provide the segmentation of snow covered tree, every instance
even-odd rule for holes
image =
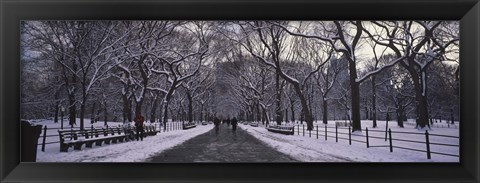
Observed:
[[[288,35],[286,33],[283,29],[277,26],[279,23],[264,22],[258,21],[252,22],[241,22],[236,25],[240,31],[234,34],[235,37],[231,37],[233,34],[224,34],[232,40],[238,43],[254,57],[261,62],[267,65],[275,70],[275,74],[283,79],[293,86],[296,93],[300,100],[302,108],[307,124],[307,130],[313,130],[313,120],[311,112],[309,108],[307,98],[304,90],[307,82],[314,73],[318,72],[319,68],[322,67],[325,62],[331,56],[330,52],[326,52],[322,60],[318,60],[298,61],[298,55],[293,54],[297,41],[293,41],[286,43]],[[302,81],[296,79],[284,72],[282,61],[293,60],[299,62],[310,63],[316,65],[312,71],[305,75]],[[280,99],[278,96],[277,101]]]
[[[417,127],[423,128],[429,124],[428,121],[429,114],[428,109],[427,90],[428,86],[427,81],[427,69],[432,63],[447,60],[450,54],[456,55],[455,49],[449,49],[459,43],[458,32],[452,34],[452,30],[458,30],[458,22],[428,21],[407,21],[381,22],[372,21],[378,27],[385,33],[381,34],[377,34],[365,29],[365,31],[371,39],[380,45],[388,47],[396,56],[402,58],[401,65],[406,68],[412,78],[415,90],[416,108],[418,112]]]

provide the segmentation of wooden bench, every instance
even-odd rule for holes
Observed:
[[[193,122],[191,123],[187,123],[183,124],[183,130],[190,129],[190,128],[194,128],[198,125],[197,124]]]
[[[270,126],[266,127],[267,130],[273,132],[283,134],[290,135],[294,135],[294,126],[286,126],[272,125],[268,125]]]
[[[84,143],[87,148],[92,148],[94,142],[96,146],[101,146],[103,142],[106,144],[122,142],[126,141],[126,135],[123,128],[117,127],[106,127],[108,128],[96,129],[94,128],[82,130],[76,130],[70,129],[62,130],[58,130],[60,141],[60,152],[68,152],[68,148],[73,146],[75,150],[80,150]]]
[[[144,137],[150,136],[154,136],[158,133],[157,132],[155,128],[155,126],[151,125],[146,126],[148,125],[144,126]]]

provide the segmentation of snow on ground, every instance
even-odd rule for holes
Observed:
[[[179,130],[163,132],[159,133],[155,136],[149,136],[140,141],[120,142],[116,144],[104,145],[98,147],[94,145],[93,148],[86,148],[83,146],[82,150],[73,150],[73,147],[69,148],[69,152],[60,152],[60,147],[59,143],[47,144],[44,152],[41,151],[41,146],[38,146],[37,153],[37,162],[142,162],[152,156],[165,150],[173,147],[201,134],[205,133],[212,129],[214,125],[198,125],[197,127],[186,130]],[[33,121],[33,123],[49,126],[46,128],[56,128],[60,127],[60,123],[54,123],[50,120],[38,121]],[[58,136],[47,137],[47,142],[54,142],[59,140]],[[58,135],[57,130],[52,129],[46,134],[51,135]],[[103,127],[104,122],[98,122],[93,124],[94,127]],[[123,123],[108,122],[109,126],[117,126]],[[91,126],[90,120],[84,120],[87,127]],[[39,138],[39,144],[42,140],[42,137]]]
[[[372,122],[367,120],[362,122],[362,132],[355,132],[352,136],[352,140],[358,140],[363,142],[352,141],[352,145],[349,145],[348,138],[348,128],[339,128],[338,132],[347,134],[338,134],[338,138],[345,138],[348,140],[339,139],[335,142],[335,121],[329,121],[327,131],[328,137],[325,141],[323,123],[319,122],[313,124],[319,128],[319,138],[316,137],[316,128],[312,132],[311,137],[306,129],[304,137],[303,130],[302,126],[295,128],[295,135],[285,135],[267,131],[261,124],[257,127],[253,127],[249,125],[238,125],[252,135],[279,151],[289,155],[297,160],[307,162],[346,162],[350,161],[361,162],[459,162],[459,157],[431,154],[431,159],[427,159],[426,152],[422,152],[393,148],[393,152],[389,152],[389,141],[384,141],[385,121],[378,121],[378,128],[372,128]],[[425,131],[415,129],[414,126],[405,126],[405,128],[399,128],[395,120],[388,123],[392,131],[393,146],[404,147],[421,150],[426,150],[426,143],[421,143],[403,142],[394,139],[401,139],[425,142]],[[459,137],[459,128],[433,128],[429,130],[429,134],[434,134],[454,136]],[[432,152],[438,152],[459,155],[459,147],[449,146],[441,146],[431,144],[430,148]],[[459,144],[459,138],[440,137],[429,135],[430,143]],[[369,140],[370,146],[388,146],[386,147],[374,147],[366,148],[366,136],[365,127],[369,127]],[[420,134],[406,134],[397,132],[405,132],[422,133]]]

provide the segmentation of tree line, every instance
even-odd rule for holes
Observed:
[[[243,120],[281,123],[287,121],[306,121],[308,131],[313,129],[313,120],[320,120],[327,124],[328,120],[345,119],[350,120],[354,131],[361,131],[361,119],[371,119],[375,128],[377,119],[385,119],[387,114],[395,116],[401,127],[407,118],[416,118],[417,127],[424,128],[434,119],[458,118],[459,63],[458,52],[459,47],[458,22],[442,21],[23,21],[21,25],[22,99],[22,118],[38,118],[54,116],[56,121],[62,108],[66,108],[70,124],[75,124],[78,116],[81,129],[85,127],[84,120],[87,116],[95,120],[102,115],[104,121],[132,121],[132,113],[143,113],[152,122],[164,122],[168,120],[201,121],[220,115],[226,117],[239,116]]]

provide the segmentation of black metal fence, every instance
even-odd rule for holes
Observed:
[[[453,154],[440,152],[431,150],[432,145],[440,147],[457,147],[459,150],[459,144],[444,143],[431,141],[431,137],[454,139],[460,141],[458,136],[436,134],[430,133],[427,129],[424,133],[416,132],[393,131],[389,128],[388,130],[378,130],[365,128],[365,134],[361,134],[352,133],[351,127],[341,127],[335,126],[335,127],[324,125],[323,126],[315,125],[312,130],[306,130],[306,126],[298,124],[293,126],[297,136],[304,136],[308,135],[312,139],[312,135],[318,139],[320,138],[324,138],[324,140],[333,139],[337,142],[340,140],[348,141],[350,146],[353,142],[362,143],[366,144],[366,148],[388,148],[391,153],[395,149],[400,149],[412,151],[423,152],[427,155],[427,159],[431,159],[431,154],[434,154],[448,156],[459,157],[459,154]],[[395,134],[405,134],[413,136],[419,136],[414,139],[425,139],[423,140],[415,140],[397,137],[396,139]],[[387,144],[372,144],[371,139],[381,139]],[[408,144],[424,144],[425,148],[409,147]],[[353,137],[359,137],[357,138],[351,138]]]

